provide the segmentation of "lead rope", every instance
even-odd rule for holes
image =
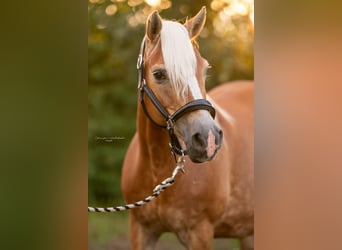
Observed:
[[[161,193],[174,184],[175,178],[179,172],[185,173],[184,166],[185,161],[184,156],[184,152],[182,152],[182,155],[178,158],[175,169],[173,171],[172,176],[167,178],[154,188],[153,191],[152,195],[149,196],[142,200],[129,204],[123,205],[125,206],[108,207],[104,208],[96,207],[88,207],[88,212],[114,212],[123,211],[138,207],[144,205],[148,203],[160,195]]]

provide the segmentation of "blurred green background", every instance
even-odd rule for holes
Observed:
[[[141,41],[145,32],[145,22],[148,15],[153,9],[158,9],[163,18],[184,22],[186,17],[194,16],[204,4],[207,8],[207,21],[205,27],[198,40],[202,56],[206,58],[212,67],[209,71],[206,85],[208,90],[221,83],[237,79],[253,79],[254,69],[254,51],[253,47],[254,31],[254,8],[253,1],[243,0],[186,1],[152,0],[89,0],[88,5],[88,116],[88,147],[89,151],[88,192],[89,204],[99,206],[111,206],[123,202],[120,187],[121,168],[125,153],[136,126],[135,120],[137,100],[137,76],[136,63]]]

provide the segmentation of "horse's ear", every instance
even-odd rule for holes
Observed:
[[[147,20],[146,25],[146,32],[147,36],[150,41],[154,41],[159,35],[162,28],[162,20],[160,16],[159,15],[158,11],[154,11],[154,12],[150,14]]]
[[[186,21],[185,26],[188,30],[189,31],[189,35],[191,39],[192,40],[196,39],[202,30],[204,26],[206,19],[206,8],[207,7],[203,6],[196,16],[195,16],[189,20]]]

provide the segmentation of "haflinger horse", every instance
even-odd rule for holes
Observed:
[[[145,37],[142,43],[139,59],[139,100],[137,114],[137,130],[131,142],[125,158],[122,174],[122,190],[126,201],[130,203],[140,200],[151,194],[154,187],[171,174],[175,166],[175,161],[170,147],[175,155],[185,154],[185,174],[177,175],[174,185],[150,203],[130,211],[130,240],[132,250],[154,249],[159,236],[165,232],[173,232],[187,249],[198,250],[213,249],[213,238],[218,237],[241,238],[241,249],[253,249],[254,217],[254,174],[253,95],[254,88],[252,82],[238,82],[220,85],[207,94],[204,83],[208,62],[200,55],[196,41],[204,25],[206,17],[206,10],[204,6],[197,15],[182,24],[177,22],[162,20],[157,11],[153,12],[147,19]]]

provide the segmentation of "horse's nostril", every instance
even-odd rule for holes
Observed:
[[[221,129],[217,129],[218,135],[215,139],[216,146],[217,145],[221,146],[219,145],[221,145],[221,141],[223,137],[223,131]]]
[[[193,142],[194,142],[200,146],[203,147],[205,146],[205,139],[200,133],[196,133],[192,136]]]

